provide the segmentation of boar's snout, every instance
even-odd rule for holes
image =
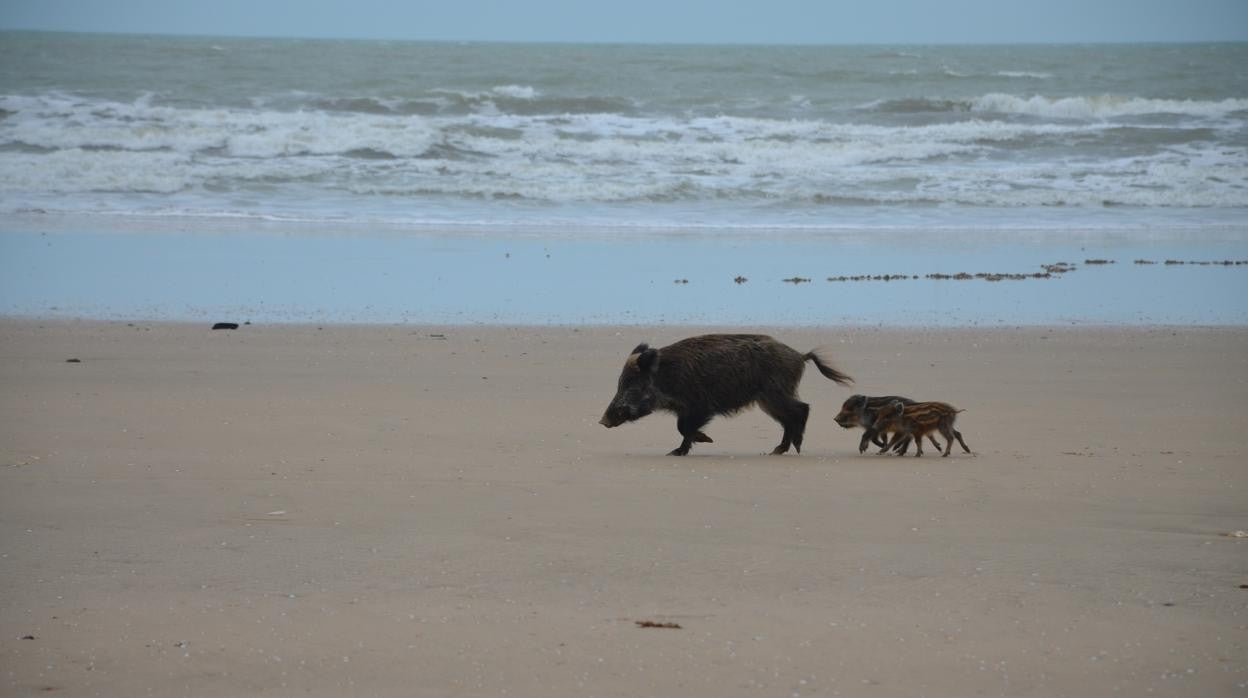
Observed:
[[[634,421],[651,413],[653,408],[645,404],[612,402],[598,422],[609,429],[623,424],[627,422]]]
[[[619,426],[630,420],[630,411],[626,405],[622,403],[617,396],[608,406],[598,423],[607,428],[611,428]]]

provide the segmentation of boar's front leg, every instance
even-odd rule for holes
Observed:
[[[677,427],[683,438],[681,445],[667,454],[671,456],[686,456],[694,442],[712,442],[709,436],[705,435],[700,429],[710,421],[710,416],[702,414],[688,414],[678,416]]]

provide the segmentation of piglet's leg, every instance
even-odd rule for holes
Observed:
[[[874,443],[878,446],[882,446],[886,443],[881,435],[868,428],[864,433],[860,441],[859,450],[860,455],[861,454],[866,452],[869,443]]]
[[[894,454],[904,456],[907,452],[912,439],[909,435],[902,437],[900,442],[893,448]]]
[[[908,436],[902,432],[895,432],[892,437],[892,438],[879,452],[879,454],[883,454],[898,447],[905,440],[908,447]]]

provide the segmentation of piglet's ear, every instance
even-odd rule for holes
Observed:
[[[659,351],[656,349],[646,347],[640,354],[638,361],[638,365],[642,372],[654,372],[657,368]]]
[[[859,395],[854,397],[861,398],[862,408],[865,409],[869,406],[868,396],[863,395]]]
[[[635,348],[630,352],[630,355],[636,354],[640,354],[647,350],[649,347],[647,343],[641,343]]]
[[[897,413],[901,414],[904,410],[904,404],[899,400],[894,400],[890,405],[891,409]]]

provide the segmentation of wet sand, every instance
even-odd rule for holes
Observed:
[[[1127,238],[1071,231],[1042,233],[966,231],[846,231],[834,233],[708,231],[702,234],[665,234],[661,231],[437,231],[307,230],[296,227],[229,231],[25,229],[0,221],[0,315],[11,316],[208,322],[224,318],[265,323],[306,322],[436,324],[592,324],[845,326],[1188,325],[1248,325],[1248,236],[1241,231],[1203,237],[1174,230]]]
[[[804,351],[821,345],[858,383],[851,392],[808,370],[800,392],[813,411],[803,454],[768,458],[780,429],[758,410],[711,422],[689,458],[663,457],[679,441],[671,416],[657,415],[612,431],[597,426],[626,353],[641,340],[661,345],[706,328],[649,327],[251,326],[213,332],[209,325],[0,320],[0,671],[4,695],[423,695],[621,696],[850,695],[1240,695],[1248,682],[1248,539],[1226,535],[1247,528],[1248,328],[776,329],[774,336]],[[976,456],[898,458],[856,454],[859,432],[842,431],[831,419],[850,392],[945,400],[967,410],[957,423]]]

